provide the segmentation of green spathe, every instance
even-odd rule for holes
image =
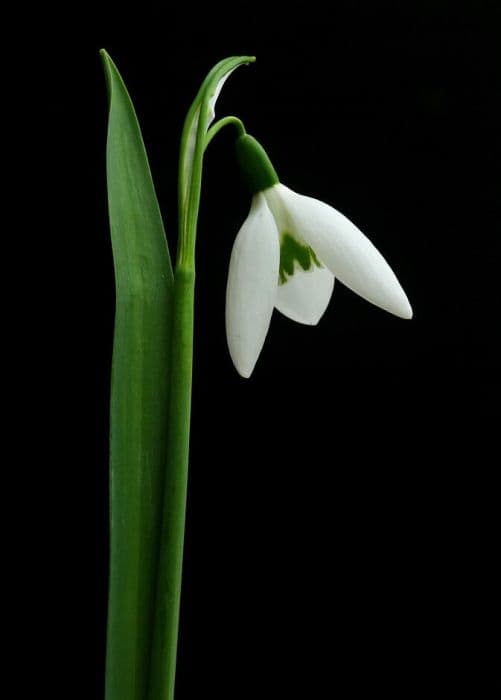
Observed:
[[[251,56],[238,56],[224,59],[214,66],[205,79],[185,119],[181,140],[178,185],[179,231],[177,263],[190,267],[194,265],[196,230],[200,200],[203,157],[207,143],[207,130],[214,116],[214,103],[222,84],[228,75],[239,66],[253,62],[255,58]]]
[[[236,142],[236,157],[243,176],[252,194],[261,192],[278,183],[279,179],[275,170],[266,152],[259,142],[252,136],[246,134],[239,137]]]

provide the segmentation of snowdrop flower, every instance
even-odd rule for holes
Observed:
[[[266,338],[274,307],[292,320],[315,326],[321,318],[331,298],[335,278],[368,301],[401,318],[411,319],[412,310],[405,293],[387,262],[365,235],[341,213],[319,200],[298,194],[281,184],[265,151],[253,137],[246,134],[237,139],[237,157],[244,176],[250,185],[253,196],[250,212],[235,240],[230,261],[226,298],[226,331],[230,355],[239,374],[246,378],[251,375]]]

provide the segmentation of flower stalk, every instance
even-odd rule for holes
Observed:
[[[172,328],[171,362],[170,387],[171,397],[168,416],[167,455],[163,497],[163,515],[159,541],[158,564],[149,693],[150,700],[170,700],[174,698],[174,692],[181,594],[183,553],[186,513],[191,404],[195,271],[180,267],[175,269]]]
[[[246,134],[246,131],[243,122],[238,118],[234,116],[228,116],[219,120],[208,130],[206,140],[206,149],[213,139],[221,129],[228,125],[234,126],[236,128],[238,136],[242,136]]]
[[[225,123],[235,123],[240,131],[244,127],[237,118],[220,121],[208,139],[208,128],[214,117],[214,105],[226,77],[237,67],[255,59],[248,57],[234,57],[220,62],[209,74],[188,113],[183,131],[179,169],[179,237],[174,279],[170,357],[170,398],[167,425],[167,458],[164,484],[162,525],[160,531],[150,672],[149,700],[173,700],[174,696],[182,581],[182,570],[187,498],[192,381],[196,234],[200,201],[204,152],[211,139]]]

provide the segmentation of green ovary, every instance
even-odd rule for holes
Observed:
[[[314,266],[321,268],[322,266],[314,252],[308,245],[304,244],[287,232],[281,235],[280,256],[279,283],[281,285],[286,283],[289,277],[293,276],[295,269],[297,263],[304,271],[308,271]]]

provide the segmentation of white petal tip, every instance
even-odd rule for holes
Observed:
[[[250,368],[244,368],[240,367],[240,368],[235,365],[235,368],[239,375],[244,379],[249,379],[253,371],[254,367]]]
[[[403,319],[408,320],[413,319],[413,310],[406,297],[405,301],[392,313]]]
[[[401,319],[405,320],[409,320],[413,318],[413,312],[411,306],[403,306],[401,305],[397,307],[388,305],[376,304],[378,306],[389,313]]]
[[[260,351],[260,347],[252,353],[249,352],[249,347],[243,344],[240,337],[228,334],[227,338],[229,353],[234,367],[236,371],[242,378],[247,379],[249,378],[254,370]]]
[[[321,318],[321,316],[315,319],[302,317],[295,313],[286,309],[282,308],[278,305],[276,305],[277,310],[284,316],[289,319],[300,324],[308,326],[317,326]]]
[[[253,372],[239,372],[239,375],[244,379],[249,379],[252,373]]]
[[[240,376],[245,379],[249,379],[253,372],[264,341],[257,347],[252,348],[250,344],[243,344],[240,337],[231,336],[229,333],[227,337],[228,343],[228,347],[230,356],[235,369]]]
[[[413,311],[411,306],[405,293],[392,273],[395,283],[389,293],[387,292],[385,296],[381,299],[365,297],[367,300],[391,314],[399,318],[407,320],[412,319],[413,315]]]

